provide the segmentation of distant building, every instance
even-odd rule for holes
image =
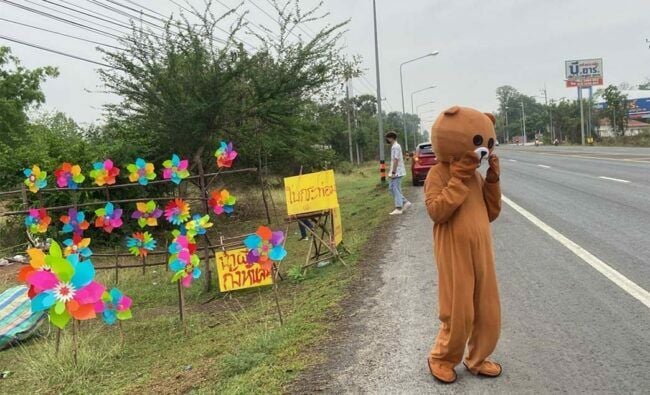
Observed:
[[[625,132],[625,136],[634,136],[638,135],[642,133],[650,133],[650,124],[633,119],[628,119],[628,126]],[[601,137],[615,137],[615,135],[609,119],[604,118],[600,120],[598,128],[598,132]]]

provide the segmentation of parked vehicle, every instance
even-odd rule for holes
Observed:
[[[436,164],[437,164],[437,157],[433,151],[431,143],[420,143],[416,148],[411,165],[412,179],[413,185],[416,186],[423,184],[424,180],[425,180],[430,168]]]

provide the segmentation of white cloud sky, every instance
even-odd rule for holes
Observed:
[[[604,64],[605,84],[625,82],[636,84],[650,77],[650,49],[644,39],[650,38],[650,0],[548,0],[544,1],[522,0],[377,0],[380,50],[380,61],[383,96],[387,98],[387,111],[401,111],[399,64],[434,50],[441,51],[438,56],[407,65],[404,70],[406,109],[410,110],[410,93],[426,86],[437,85],[437,89],[416,95],[416,105],[434,99],[437,103],[429,107],[438,110],[457,104],[473,106],[485,111],[496,110],[495,88],[508,83],[528,95],[541,95],[540,90],[546,85],[550,98],[575,98],[575,89],[564,88],[564,61],[570,59],[601,57]],[[9,44],[27,67],[50,65],[58,66],[62,75],[44,84],[47,101],[45,109],[56,109],[67,113],[80,122],[92,122],[101,118],[101,105],[116,98],[100,92],[102,87],[93,65],[0,40],[0,46]],[[324,8],[332,13],[326,21],[330,23],[351,19],[345,39],[348,54],[362,54],[367,80],[355,80],[354,85],[355,93],[370,93],[375,84],[374,55],[371,0],[325,0]],[[97,60],[102,60],[93,45],[15,25],[0,20],[0,34]],[[0,17],[110,43],[110,39],[21,10],[0,1]],[[245,7],[250,10],[249,19],[255,23],[272,24],[271,20],[254,6],[255,4],[269,12],[271,8],[267,0],[245,0]],[[137,3],[165,14],[178,11],[178,7],[168,0],[133,0]],[[73,4],[111,14],[86,0],[65,0]],[[21,5],[37,8],[33,3],[57,7],[42,0],[10,0]],[[226,11],[225,7],[215,3],[215,12]],[[239,3],[232,0],[221,1],[233,7]],[[315,4],[317,0],[302,0],[306,4]],[[436,114],[425,114],[422,118],[433,118]],[[60,0],[49,0],[55,3],[65,4]],[[192,0],[192,4],[200,4],[201,0]],[[309,28],[317,31],[318,23]],[[128,5],[126,0],[115,0]]]

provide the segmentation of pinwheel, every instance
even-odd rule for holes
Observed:
[[[92,256],[92,252],[89,247],[91,240],[90,238],[84,238],[79,234],[73,234],[72,238],[64,240],[63,243],[65,247],[62,254],[66,257],[73,254],[77,254],[84,258],[88,258]]]
[[[82,210],[78,212],[75,208],[70,208],[68,211],[68,215],[64,215],[59,218],[64,225],[62,229],[63,233],[71,233],[75,234],[82,235],[84,230],[88,229],[89,223],[85,219],[85,214]]]
[[[31,248],[26,251],[30,258],[29,265],[23,265],[20,269],[18,275],[18,281],[23,283],[27,283],[27,278],[33,273],[39,271],[51,271],[51,269],[45,262],[45,253],[41,249],[35,248]],[[28,292],[28,296],[30,299],[42,291],[30,285]]]
[[[193,216],[193,219],[188,222],[184,225],[187,231],[187,234],[192,238],[198,235],[203,235],[207,233],[207,228],[213,227],[213,223],[211,223],[209,215],[202,216],[197,214]]]
[[[263,270],[271,270],[273,261],[281,261],[287,254],[282,244],[284,239],[284,235],[282,231],[273,231],[269,228],[265,226],[260,226],[256,232],[246,237],[243,242],[248,251],[246,259],[249,266],[258,262]]]
[[[220,168],[228,168],[232,167],[232,163],[238,154],[233,148],[232,142],[227,143],[224,141],[220,141],[220,147],[216,151],[214,155],[217,160],[217,166]]]
[[[157,247],[157,242],[153,238],[149,232],[136,232],[131,236],[127,238],[126,246],[128,247],[130,252],[135,256],[140,257],[146,257],[149,251],[153,251]]]
[[[96,313],[101,313],[105,323],[112,326],[117,321],[127,320],[132,318],[131,310],[130,309],[132,302],[131,298],[123,294],[118,288],[113,288],[109,291],[104,291],[104,292],[100,300],[96,302],[94,307]]]
[[[147,163],[143,158],[137,158],[135,163],[127,165],[127,170],[130,172],[129,177],[129,181],[133,182],[137,182],[141,185],[147,185],[149,181],[155,180],[156,176],[154,167],[153,163]]]
[[[201,275],[201,271],[199,267],[200,259],[195,253],[196,249],[196,243],[187,235],[183,235],[179,232],[175,230],[175,240],[169,245],[168,250],[170,254],[169,261],[169,267],[174,273],[171,280],[173,282],[180,281],[183,286],[187,288],[191,286],[193,280],[198,279]]]
[[[105,232],[110,233],[116,228],[122,227],[123,222],[121,218],[122,214],[122,209],[115,208],[111,202],[108,202],[104,207],[99,209],[95,211],[96,216],[95,223],[95,227],[102,228]]]
[[[26,276],[26,282],[40,292],[33,297],[31,304],[32,311],[36,312],[49,310],[50,322],[55,326],[62,329],[66,326],[70,319],[85,320],[95,318],[95,304],[101,297],[105,289],[102,285],[94,280],[95,271],[91,260],[80,261],[78,255],[73,254],[64,259],[60,245],[53,241],[50,247],[49,254],[44,256],[43,262],[52,270],[34,271]]]
[[[85,180],[85,176],[81,173],[81,169],[79,165],[73,165],[67,162],[63,162],[54,172],[54,175],[56,179],[57,185],[60,188],[78,189],[79,184],[81,184]]]
[[[165,208],[165,216],[167,220],[171,223],[175,225],[179,225],[187,221],[190,217],[190,207],[184,200],[180,199],[174,199],[167,204]]]
[[[132,213],[131,218],[133,219],[137,219],[140,227],[143,228],[146,226],[157,226],[158,222],[157,220],[163,213],[163,211],[157,207],[156,202],[152,200],[146,203],[142,202],[137,202],[136,205],[137,210]]]
[[[224,189],[220,191],[212,191],[211,196],[208,203],[211,208],[216,215],[220,215],[224,213],[228,215],[232,214],[234,211],[234,206],[236,202],[236,197],[230,194],[228,190]]]
[[[93,170],[90,171],[89,176],[94,180],[95,184],[99,186],[108,185],[112,185],[116,183],[116,177],[120,174],[120,169],[114,166],[113,162],[109,158],[103,162],[95,162],[93,165]]]
[[[45,208],[30,208],[29,213],[26,217],[24,222],[26,226],[30,232],[35,234],[42,233],[46,233],[51,222],[51,217],[47,213]]]
[[[188,170],[188,160],[180,160],[178,155],[174,154],[170,160],[166,160],[163,164],[164,169],[163,172],[163,178],[171,181],[178,185],[183,179],[187,178],[190,174]]]
[[[31,192],[36,193],[47,186],[47,182],[46,178],[47,176],[47,172],[41,170],[38,165],[33,165],[31,169],[24,169],[23,173],[25,176],[24,184],[28,187]]]

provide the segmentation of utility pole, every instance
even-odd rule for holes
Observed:
[[[542,91],[544,95],[545,101],[545,105],[548,111],[549,115],[549,125],[547,129],[547,131],[549,134],[551,138],[551,142],[554,140],[552,128],[553,128],[552,115],[552,111],[550,107],[549,106],[546,86],[544,83],[544,88]]]
[[[578,86],[577,88],[578,92],[578,97],[580,108],[580,116],[581,122],[580,120],[581,128],[581,143],[584,147],[585,143],[585,137],[584,112],[582,96],[582,87]]]
[[[354,164],[353,148],[352,139],[352,135],[351,112],[351,108],[350,85],[350,79],[346,79],[346,92],[347,104],[346,108],[347,118],[348,133],[349,151],[350,164]]]
[[[504,143],[506,143],[506,145],[509,141],[508,120],[508,108],[506,104],[505,109],[505,139]]]
[[[522,115],[523,135],[522,133],[523,140],[522,144],[525,145],[526,141],[526,123],[525,112],[524,103],[522,99],[521,103]]]
[[[373,0],[373,10],[374,30],[375,52],[375,58],[377,90],[376,94],[377,98],[378,120],[378,143],[380,167],[380,177],[382,183],[386,181],[386,175],[385,160],[383,126],[381,100],[381,92],[379,62],[378,37],[377,32],[376,2],[376,0]]]

